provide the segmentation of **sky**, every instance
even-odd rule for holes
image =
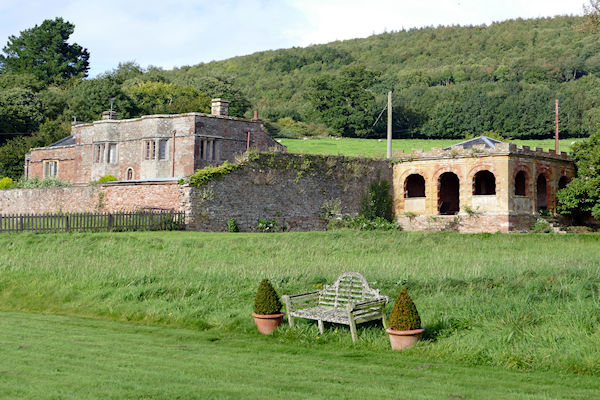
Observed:
[[[474,0],[274,0],[107,0],[100,1],[71,0],[0,0],[0,47],[4,47],[10,35],[17,35],[24,30],[40,24],[43,20],[61,17],[75,25],[75,31],[69,40],[87,48],[91,55],[89,76],[93,77],[117,67],[120,62],[134,61],[143,67],[154,66],[168,69],[249,54],[259,51],[310,45],[363,37],[388,31],[439,25],[478,25],[518,18],[531,18],[561,15],[582,15],[584,0],[504,0],[500,1]]]

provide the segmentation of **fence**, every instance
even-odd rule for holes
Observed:
[[[83,213],[61,214],[35,214],[13,215],[0,215],[0,232],[70,232],[103,231],[146,230],[180,230],[185,229],[185,213],[168,211],[137,211],[135,212],[107,213]]]

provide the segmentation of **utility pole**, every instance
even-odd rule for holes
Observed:
[[[387,158],[390,159],[392,155],[392,91],[388,91],[388,110],[387,137]]]
[[[559,154],[559,101],[557,98],[555,101],[555,150],[556,154]]]

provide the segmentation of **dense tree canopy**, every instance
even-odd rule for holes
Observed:
[[[66,41],[74,31],[74,25],[60,18],[43,21],[41,25],[22,31],[19,36],[10,36],[7,44],[3,49],[4,55],[0,55],[0,65],[2,70],[17,73],[30,73],[40,80],[48,83],[67,79],[73,76],[85,76],[89,68],[89,52],[77,44],[70,44]]]

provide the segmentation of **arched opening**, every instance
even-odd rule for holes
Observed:
[[[128,168],[127,171],[126,176],[126,180],[133,180],[133,170],[132,168]]]
[[[495,178],[494,174],[487,170],[483,170],[476,173],[473,180],[473,195],[496,195],[496,187]]]
[[[569,182],[568,178],[565,176],[561,176],[561,177],[558,182],[558,189],[560,190],[565,188]]]
[[[547,193],[547,181],[544,175],[540,174],[537,179],[536,189],[537,193],[537,210],[548,210]]]
[[[438,181],[438,209],[440,214],[445,215],[451,215],[459,213],[459,189],[460,185],[458,176],[451,172],[446,172],[441,174]]]
[[[416,174],[411,174],[406,178],[404,188],[405,186],[405,198],[425,197],[425,180],[422,175]]]
[[[526,171],[520,171],[516,174],[515,179],[515,195],[520,196],[526,196],[526,188],[527,176],[525,172]]]

